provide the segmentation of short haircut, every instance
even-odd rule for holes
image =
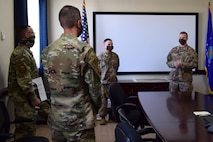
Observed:
[[[28,25],[24,25],[19,27],[16,29],[16,36],[18,40],[22,40],[20,39],[24,38],[24,36],[27,31],[29,27],[32,27]]]
[[[104,39],[104,43],[107,41],[111,41],[113,40],[109,38],[105,38],[107,39]]]
[[[60,11],[59,13],[59,17],[60,25],[64,28],[72,28],[75,24],[75,22],[81,19],[81,17],[79,9],[73,6],[69,5],[65,5]]]
[[[183,31],[181,31],[180,34],[185,34],[188,39],[188,35],[187,32]]]

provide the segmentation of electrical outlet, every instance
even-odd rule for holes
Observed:
[[[2,32],[1,33],[1,41],[5,40],[6,38],[5,34]]]

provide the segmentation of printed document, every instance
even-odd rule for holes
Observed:
[[[39,95],[41,101],[43,101],[47,100],[47,97],[43,82],[42,78],[40,77],[36,78],[32,80],[37,86]]]

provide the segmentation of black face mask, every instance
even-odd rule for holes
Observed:
[[[109,51],[112,51],[113,50],[113,46],[107,46],[107,48],[105,48]]]
[[[179,39],[179,43],[182,45],[185,45],[186,44],[186,40],[182,39]]]
[[[35,37],[31,37],[31,38],[24,39],[19,41],[20,43],[30,48],[31,47],[34,45],[35,41]]]

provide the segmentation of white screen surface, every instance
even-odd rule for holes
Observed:
[[[173,14],[157,13],[158,14],[140,13],[109,13],[93,12],[94,24],[94,46],[97,56],[103,51],[103,40],[106,38],[111,38],[113,41],[114,47],[113,51],[119,55],[120,63],[118,72],[126,73],[151,72],[166,72],[170,71],[166,63],[166,59],[169,52],[172,48],[178,45],[179,33],[182,31],[186,31],[189,36],[188,43],[192,48],[196,49],[197,43],[197,14],[176,14],[178,13]]]

